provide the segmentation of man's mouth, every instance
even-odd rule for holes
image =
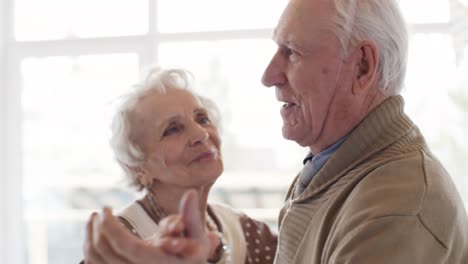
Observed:
[[[285,108],[296,107],[300,108],[300,105],[297,104],[293,102],[284,102],[283,100],[282,104],[283,103],[282,107]]]
[[[283,105],[284,109],[285,108],[296,106],[296,104],[294,103],[289,103],[285,102]]]
[[[280,112],[283,119],[284,124],[288,126],[293,126],[297,125],[298,121],[298,119],[297,119],[300,114],[301,109],[300,105],[297,104],[293,102],[284,101],[280,101],[282,104],[283,102]]]

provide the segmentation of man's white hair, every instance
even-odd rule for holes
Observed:
[[[176,89],[185,90],[191,92],[195,97],[199,99],[203,106],[207,109],[209,117],[216,127],[220,130],[220,116],[218,107],[213,101],[197,93],[193,89],[193,76],[189,71],[182,69],[164,69],[157,67],[151,67],[148,72],[141,82],[133,86],[134,90],[120,97],[120,103],[111,123],[111,134],[110,145],[117,161],[124,171],[130,185],[135,187],[140,190],[144,187],[131,169],[140,167],[145,160],[146,155],[139,144],[138,137],[136,130],[138,129],[132,119],[137,115],[136,110],[140,101],[148,95],[163,94],[169,89]]]
[[[369,40],[375,42],[379,55],[379,62],[377,70],[380,76],[379,87],[385,95],[395,95],[400,93],[403,87],[406,72],[407,62],[408,36],[406,26],[398,4],[395,0],[333,0],[336,10],[336,15],[332,18],[335,33],[340,40],[341,44],[346,52],[348,47],[358,44],[360,41]]]

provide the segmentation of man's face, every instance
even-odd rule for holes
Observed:
[[[338,39],[331,30],[330,18],[333,12],[331,1],[317,0],[291,0],[282,15],[274,33],[273,39],[277,43],[278,48],[262,77],[263,84],[268,87],[275,87],[278,101],[284,102],[281,108],[281,115],[283,119],[283,126],[282,131],[285,138],[296,142],[302,146],[309,146],[313,153],[320,151],[336,141],[338,133],[343,133],[338,129],[340,124],[346,117],[348,95],[352,84],[352,75],[351,62],[347,60]]]

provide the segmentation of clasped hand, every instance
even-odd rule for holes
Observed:
[[[198,196],[195,191],[188,191],[181,200],[178,215],[173,215],[161,220],[160,225],[161,230],[160,234],[146,241],[138,238],[129,232],[113,214],[110,208],[105,208],[99,213],[93,213],[88,221],[86,229],[86,238],[84,246],[85,264],[198,264],[205,263],[208,258],[215,250],[219,243],[219,239],[216,234],[205,231],[204,226],[199,208]]]

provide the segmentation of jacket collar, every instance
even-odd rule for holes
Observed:
[[[349,136],[325,164],[317,173],[304,191],[297,197],[293,198],[294,203],[303,201],[320,192],[331,185],[356,166],[410,132],[415,126],[409,118],[404,112],[404,100],[400,95],[391,97],[386,100],[373,111],[351,132]]]

